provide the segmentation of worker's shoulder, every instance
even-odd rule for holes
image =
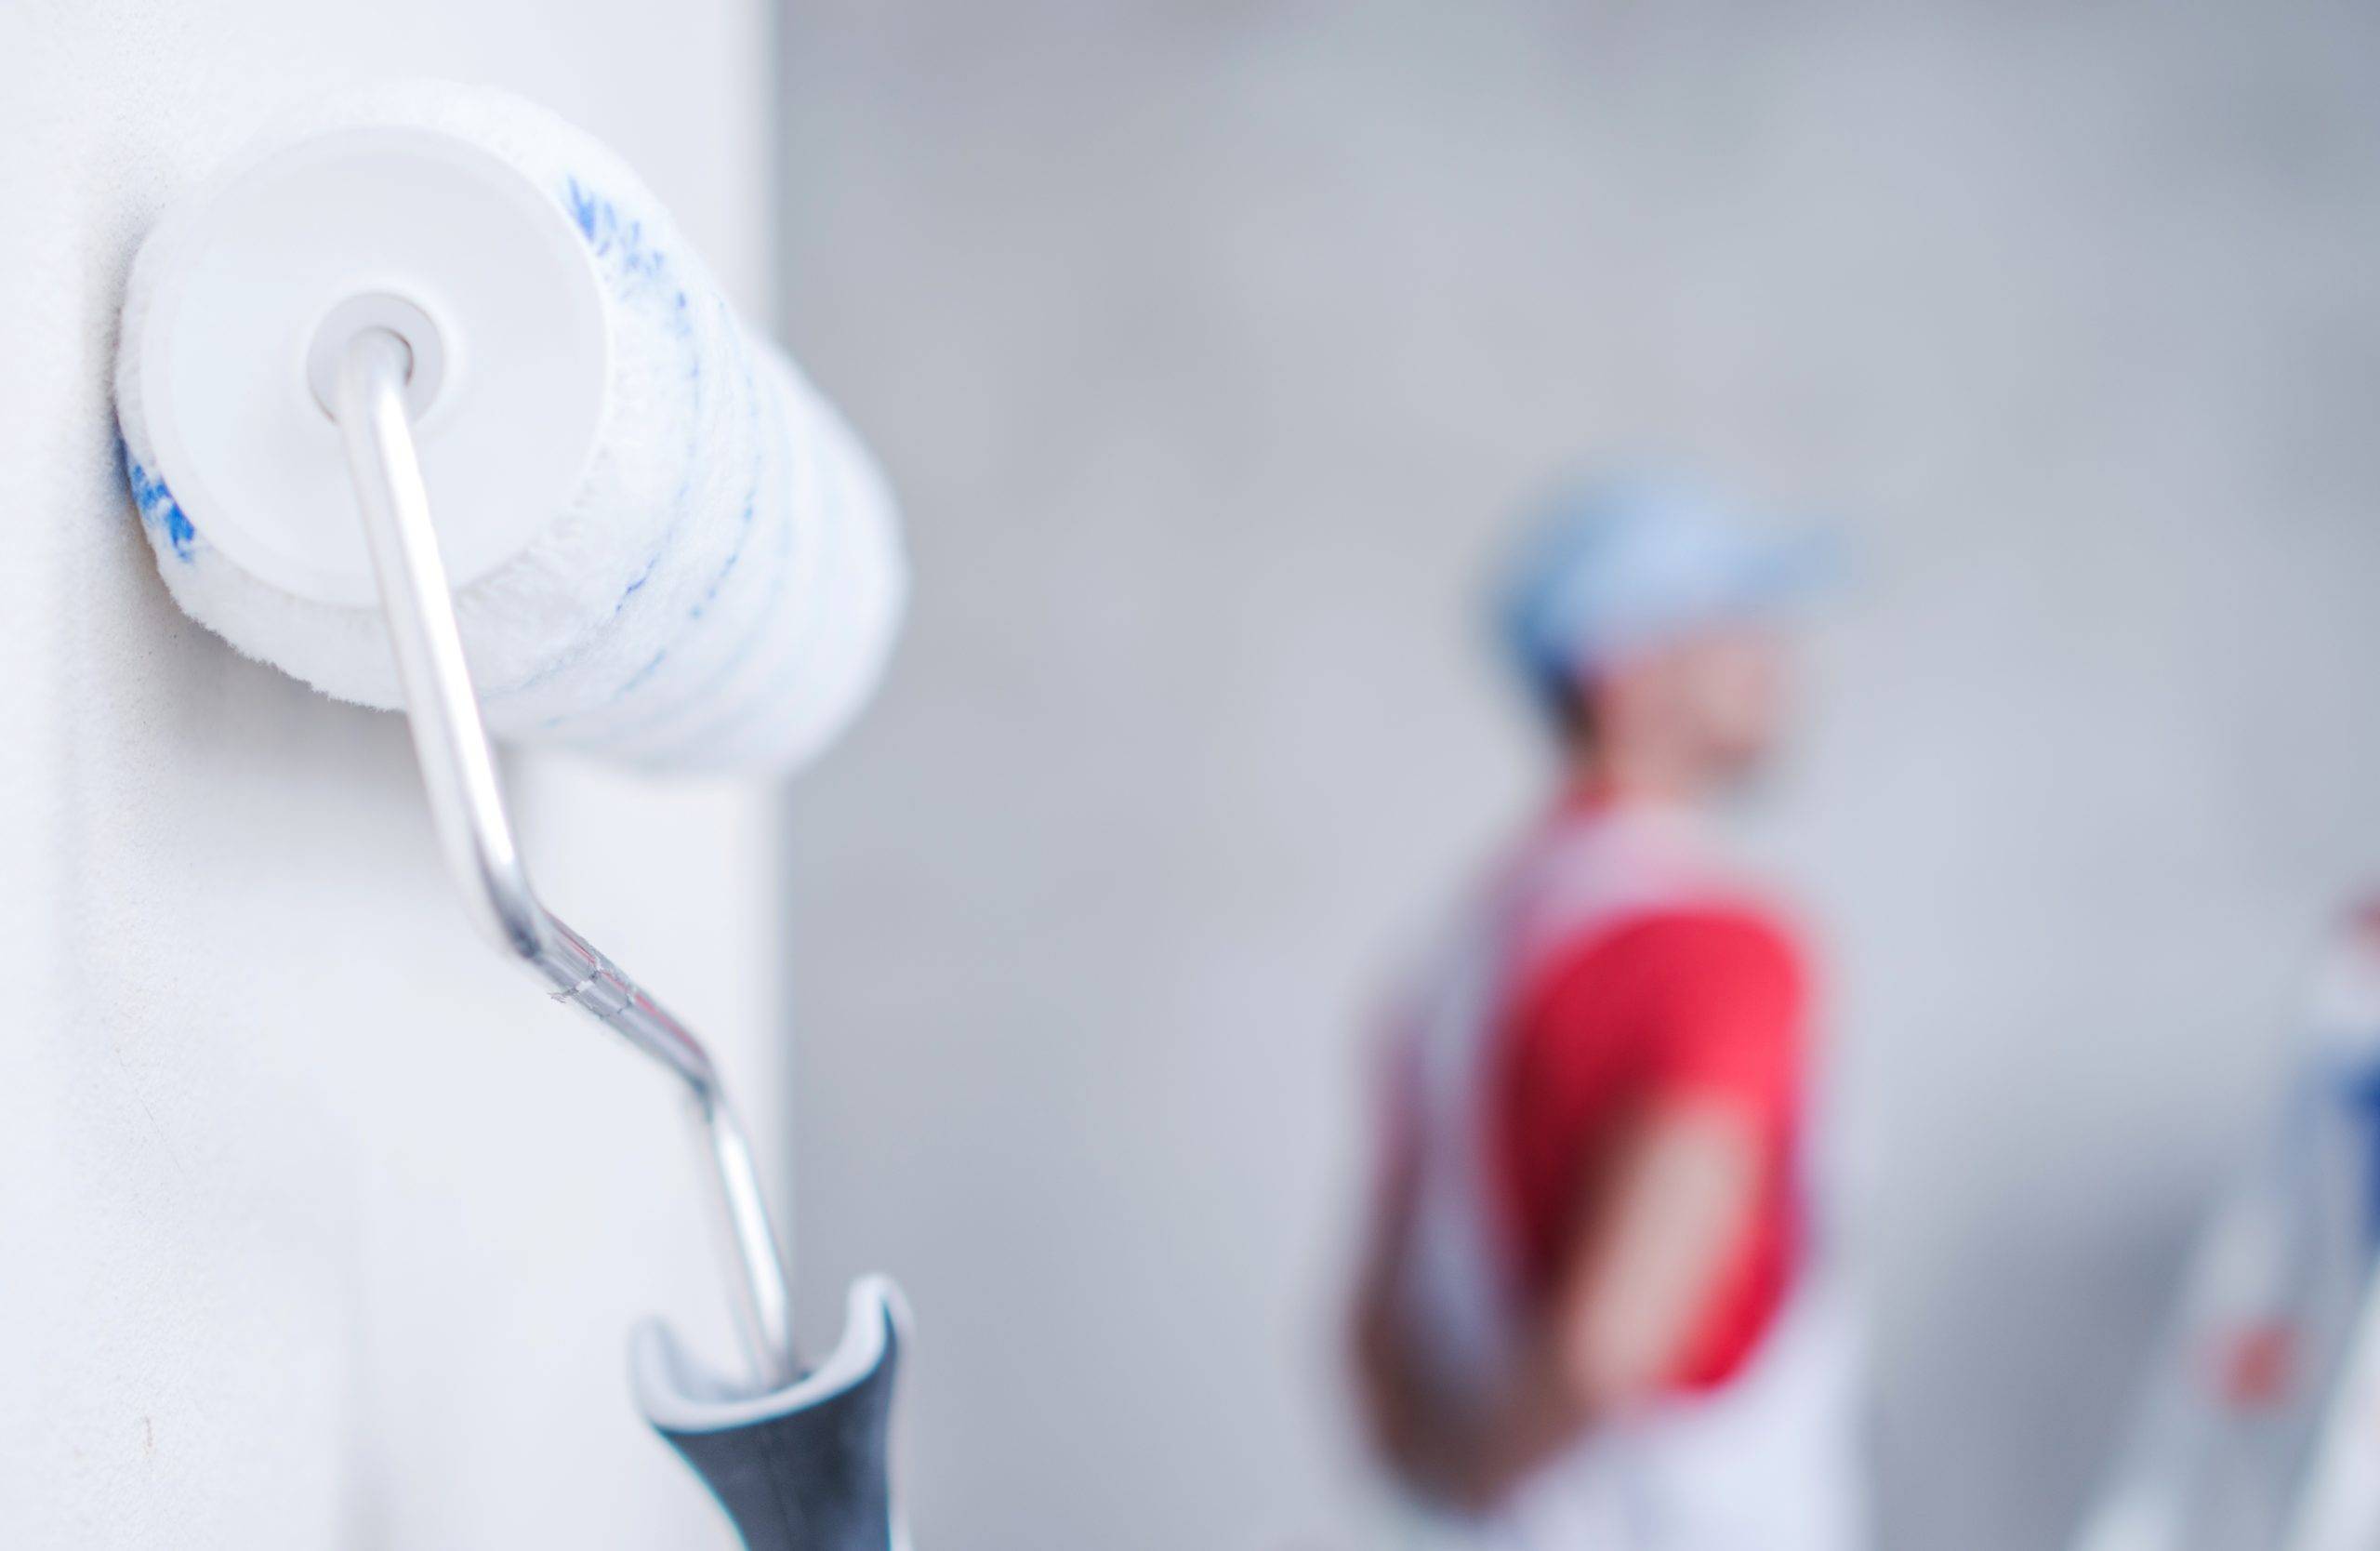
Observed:
[[[1532,982],[1553,974],[1662,961],[1741,963],[1748,967],[1798,965],[1805,956],[1803,935],[1792,909],[1775,894],[1735,887],[1580,889],[1540,892],[1511,919],[1513,961]]]
[[[1582,955],[1601,951],[1682,963],[1690,968],[1726,965],[1748,972],[1798,974],[1805,957],[1804,935],[1782,902],[1749,891],[1654,901],[1606,919],[1601,929],[1574,943],[1573,950]]]
[[[1812,976],[1792,920],[1771,902],[1744,897],[1665,901],[1606,916],[1586,930],[1541,944],[1539,956],[1518,980],[1515,1009],[1523,1022],[1560,1040],[1567,1031],[1696,1027],[1726,1030],[1735,1035],[1767,1029],[1790,1043],[1811,998]]]

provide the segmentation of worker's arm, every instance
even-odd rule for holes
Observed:
[[[1437,1435],[1444,1410],[1423,1383],[1398,1304],[1398,1270],[1406,1254],[1417,1179],[1409,1147],[1392,1144],[1370,1220],[1351,1306],[1349,1336],[1357,1402],[1366,1435],[1383,1463],[1401,1478],[1417,1485],[1433,1473],[1430,1462],[1444,1451]]]
[[[1560,1281],[1495,1401],[1459,1438],[1440,1438],[1433,1472],[1446,1494],[1474,1506],[1492,1504],[1526,1474],[1603,1420],[1645,1398],[1674,1373],[1731,1254],[1756,1217],[1761,1186],[1762,1152],[1758,1120],[1740,1106],[1681,1097],[1665,1102],[1631,1126],[1601,1189],[1583,1202]]]
[[[1357,1405],[1366,1438],[1383,1463],[1402,1477],[1410,1474],[1419,1444],[1416,1433],[1424,1407],[1395,1311],[1392,1263],[1377,1249],[1367,1254],[1355,1287],[1349,1324],[1350,1349]]]

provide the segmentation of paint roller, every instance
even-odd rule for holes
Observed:
[[[788,360],[745,328],[657,202],[613,153],[536,106],[481,88],[417,82],[369,91],[284,120],[167,214],[140,246],[128,286],[115,383],[126,475],[164,578],[180,607],[236,647],[344,700],[405,710],[443,850],[475,919],[493,942],[672,1075],[692,1112],[715,1198],[747,1377],[712,1373],[656,1321],[632,1342],[633,1387],[647,1418],[703,1477],[754,1551],[884,1551],[899,1536],[885,1470],[885,1426],[906,1319],[897,1292],[880,1278],[854,1285],[838,1347],[813,1366],[794,1353],[786,1265],[747,1145],[704,1047],[656,1000],[540,903],[518,857],[489,739],[563,746],[647,767],[778,773],[831,742],[875,685],[897,626],[905,578],[891,494],[865,446]]]

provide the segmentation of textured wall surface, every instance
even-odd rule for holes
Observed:
[[[653,7],[558,0],[426,0],[368,7],[241,0],[189,7],[33,0],[0,17],[0,502],[9,535],[0,587],[0,1543],[24,1547],[685,1545],[725,1544],[710,1505],[634,1416],[626,1389],[626,1332],[638,1316],[665,1311],[724,1354],[725,1327],[675,1102],[655,1076],[555,1008],[469,936],[440,874],[400,722],[332,704],[224,647],[174,610],[139,531],[116,458],[107,382],[125,267],[153,213],[284,101],[375,76],[433,73],[496,83],[541,99],[615,144],[673,205],[734,296],[765,302],[767,11],[750,0],[699,0],[670,7],[664,38]],[[514,768],[528,855],[558,908],[717,1036],[747,1091],[774,1084],[773,803],[755,791],[670,791],[540,761]],[[759,1129],[781,1134],[776,1105],[759,1104]]]
[[[910,1400],[921,1544],[1010,1548],[1357,1546],[1327,1324],[1355,1184],[1356,1030],[1396,947],[1529,791],[1531,749],[1474,649],[1467,594],[1499,511],[1554,466],[1581,453],[1683,453],[1781,498],[1840,512],[1862,549],[1861,588],[1814,649],[1812,735],[1767,823],[1828,928],[1871,1180],[1859,1201],[1876,1301],[1886,1544],[1923,1551],[2054,1545],[2109,1448],[2192,1212],[2256,1121],[2293,975],[2325,915],[2380,864],[2380,719],[2373,711],[2380,560],[2380,95],[2372,17],[2336,6],[1551,4],[985,5],[852,0],[798,7],[789,26],[794,344],[879,439],[909,498],[919,594],[888,701],[797,807],[793,853],[812,1306],[841,1272],[879,1263],[904,1274],[921,1321]]]

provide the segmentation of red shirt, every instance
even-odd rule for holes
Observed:
[[[1800,1239],[1796,1159],[1805,1047],[1805,986],[1799,950],[1785,926],[1756,904],[1726,902],[1653,909],[1594,928],[1540,956],[1500,1019],[1490,1122],[1492,1164],[1514,1229],[1526,1296],[1548,1297],[1574,1249],[1612,1143],[1632,1120],[1668,1105],[1719,1105],[1739,1112],[1757,1129],[1765,1162],[1758,1211],[1696,1320],[1672,1387],[1691,1392],[1725,1384],[1753,1352],[1781,1306],[1795,1268]]]

